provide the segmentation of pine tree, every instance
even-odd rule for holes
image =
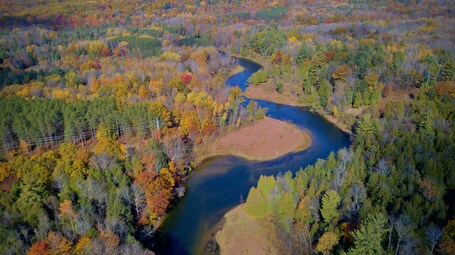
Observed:
[[[387,218],[382,214],[369,214],[360,229],[354,231],[353,238],[354,236],[354,247],[349,250],[348,254],[356,255],[359,254],[365,255],[384,254],[384,250],[381,244],[383,240],[385,233],[389,230],[386,228]]]
[[[427,111],[424,116],[422,120],[419,124],[419,129],[425,134],[429,136],[434,136],[435,134],[433,127],[433,118],[434,120],[433,114],[431,111]]]
[[[310,56],[311,52],[309,48],[308,47],[305,42],[303,42],[298,51],[296,58],[296,62],[299,66],[301,64]]]
[[[335,221],[335,222],[340,218],[340,214],[338,210],[338,204],[340,203],[341,199],[337,192],[333,190],[328,190],[322,199],[322,203],[321,214],[324,219],[325,222],[329,224]]]
[[[325,108],[326,107],[328,106],[330,98],[331,98],[332,94],[332,86],[327,79],[323,79],[320,84],[318,91],[320,102],[321,107]]]
[[[358,123],[357,130],[358,134],[364,136],[369,136],[373,134],[375,129],[374,123],[372,118],[370,114],[364,114],[361,119]]]

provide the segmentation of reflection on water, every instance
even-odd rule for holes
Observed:
[[[271,102],[256,100],[260,106],[268,108],[268,116],[276,119],[288,121],[299,127],[308,131],[312,139],[312,145],[305,151],[285,155],[277,159],[265,162],[251,161],[233,156],[214,157],[204,162],[191,174],[187,184],[187,193],[178,203],[175,209],[170,213],[158,232],[158,242],[153,249],[159,254],[199,254],[196,250],[200,244],[202,236],[206,236],[210,228],[221,219],[225,213],[240,203],[241,200],[246,198],[250,188],[256,184],[260,175],[274,175],[289,170],[294,173],[309,164],[313,164],[319,158],[326,158],[331,151],[336,151],[343,147],[348,147],[350,143],[347,135],[317,114],[309,111],[305,108],[276,104]],[[243,71],[227,79],[226,83],[229,87],[237,85],[245,91],[247,79],[261,67],[257,64],[240,58],[239,63],[244,67]]]

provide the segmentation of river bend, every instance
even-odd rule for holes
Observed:
[[[207,236],[208,232],[212,226],[222,219],[225,214],[247,197],[249,189],[256,184],[260,175],[275,175],[289,170],[294,173],[309,164],[315,163],[318,158],[326,158],[332,151],[336,152],[341,148],[350,146],[349,136],[318,114],[310,111],[304,107],[297,107],[259,100],[255,100],[260,106],[268,108],[267,116],[277,119],[288,121],[309,133],[312,140],[311,147],[301,152],[291,153],[274,160],[262,162],[248,160],[233,156],[225,156],[215,157],[205,161],[192,172],[187,183],[187,193],[178,203],[175,209],[171,211],[160,228],[158,234],[158,242],[154,249],[159,254],[197,254],[202,239]],[[228,78],[225,82],[227,86],[238,86],[245,91],[248,78],[262,67],[256,63],[243,59],[239,59],[239,63],[245,70]]]

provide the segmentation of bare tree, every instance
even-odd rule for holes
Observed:
[[[74,229],[77,234],[81,236],[85,235],[85,234],[92,226],[90,220],[90,214],[89,216],[86,212],[82,213],[79,212],[79,213],[74,223]]]
[[[51,227],[50,223],[49,218],[47,215],[43,214],[42,216],[38,218],[38,223],[37,228],[34,229],[34,230],[36,237],[38,240],[42,240],[46,239],[48,233]]]
[[[429,246],[431,254],[433,254],[434,249],[436,246],[443,233],[441,229],[437,226],[431,226],[427,228],[426,233],[427,239]]]
[[[350,149],[344,148],[342,148],[342,149],[338,151],[338,158],[340,159],[341,163],[342,170],[345,171],[347,163],[351,162],[353,157],[353,153]]]
[[[313,197],[310,202],[310,206],[309,207],[312,212],[312,216],[317,223],[319,221],[319,217],[320,201],[318,197]]]
[[[398,219],[396,221],[394,225],[394,228],[397,234],[398,238],[395,253],[395,255],[397,255],[400,248],[400,246],[401,242],[405,239],[409,239],[412,235],[413,233],[413,229],[411,221],[408,215],[400,215]]]
[[[388,218],[390,226],[388,240],[388,246],[387,251],[391,251],[392,235],[394,229],[394,225],[395,225],[397,219],[395,215],[393,213],[392,215],[388,215]]]
[[[142,188],[133,184],[131,187],[131,189],[133,197],[131,200],[131,202],[133,205],[135,209],[137,217],[139,217],[142,213],[142,212],[146,205],[145,194],[145,193]]]
[[[115,217],[110,217],[106,218],[106,222],[105,222],[107,229],[108,229],[113,233],[114,233],[120,237],[121,239],[125,239],[128,233],[128,226],[124,219],[120,217],[114,216]]]
[[[360,203],[363,196],[366,192],[366,189],[362,186],[356,183],[352,188],[350,194],[352,198],[351,207],[351,209],[355,212],[357,212],[360,208]]]
[[[345,172],[342,167],[336,167],[334,171],[334,175],[332,179],[330,180],[331,186],[332,189],[337,191],[338,193],[340,189],[344,182],[345,176]]]
[[[387,161],[383,159],[380,159],[380,160],[377,167],[374,168],[377,173],[382,174],[389,175],[390,173],[390,167],[388,165]]]
[[[115,163],[115,159],[104,153],[100,153],[102,154],[94,154],[91,158],[91,163],[95,169],[96,168],[106,170],[113,167]]]

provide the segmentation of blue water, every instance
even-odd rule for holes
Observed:
[[[283,105],[261,100],[256,100],[260,106],[268,108],[267,115],[273,118],[290,122],[309,133],[312,139],[312,145],[305,151],[286,155],[274,160],[264,162],[250,161],[234,156],[215,157],[204,162],[192,172],[187,184],[187,192],[184,198],[179,201],[176,207],[168,216],[158,231],[158,242],[154,249],[157,254],[197,254],[203,237],[206,237],[211,226],[220,221],[225,213],[240,203],[241,197],[245,200],[251,187],[257,184],[260,175],[275,175],[289,170],[294,173],[309,164],[313,164],[319,158],[326,158],[332,151],[336,152],[341,148],[350,146],[349,136],[319,115],[310,111],[306,108]],[[243,66],[243,71],[230,77],[226,81],[227,86],[239,86],[242,90],[246,90],[246,81],[252,74],[261,68],[259,64],[243,59],[239,59],[239,64]]]

